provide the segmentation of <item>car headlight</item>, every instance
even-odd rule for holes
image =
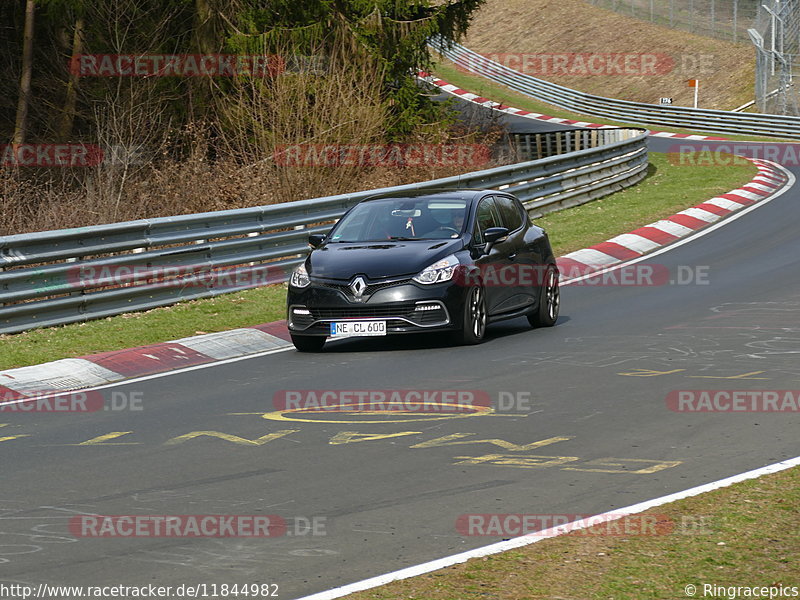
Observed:
[[[448,281],[452,279],[455,273],[457,267],[460,263],[458,259],[455,255],[451,255],[434,263],[426,268],[414,277],[413,280],[419,283],[426,284],[430,284]]]
[[[310,279],[304,263],[296,267],[292,273],[289,282],[290,286],[298,288],[302,288],[307,287],[310,283]]]

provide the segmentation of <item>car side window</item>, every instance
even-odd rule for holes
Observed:
[[[494,202],[492,198],[483,198],[478,205],[476,220],[476,226],[480,235],[480,239],[482,242],[484,232],[489,228],[499,226],[500,221],[498,217],[494,206]]]
[[[494,196],[496,206],[499,211],[503,224],[510,231],[514,231],[520,228],[523,223],[523,216],[517,203],[511,198],[503,196]]]

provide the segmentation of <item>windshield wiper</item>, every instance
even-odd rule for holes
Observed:
[[[387,238],[391,241],[416,241],[420,238],[413,238],[398,236],[390,236]]]

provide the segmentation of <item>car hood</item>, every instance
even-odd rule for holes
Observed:
[[[430,239],[432,240],[359,242],[355,243],[333,242],[313,251],[308,260],[308,272],[313,277],[349,281],[354,275],[361,274],[372,280],[397,277],[416,274],[431,264],[463,248],[464,239]]]

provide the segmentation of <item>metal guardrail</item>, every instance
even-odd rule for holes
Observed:
[[[800,139],[800,117],[759,113],[742,113],[667,105],[659,105],[628,101],[592,95],[561,86],[514,70],[487,58],[457,43],[444,46],[439,42],[432,42],[431,46],[443,56],[454,62],[457,67],[482,76],[553,105],[583,114],[601,116],[609,119],[642,125],[670,126],[693,130],[721,133],[772,136]]]
[[[647,172],[646,132],[638,128],[593,130],[581,143],[584,149],[530,161],[419,183],[266,206],[0,237],[0,333],[15,333],[35,328],[71,323],[168,305],[184,300],[209,297],[285,280],[291,269],[302,261],[308,250],[308,233],[326,232],[347,209],[373,194],[447,188],[474,188],[505,189],[519,196],[533,216],[587,202],[638,182]]]

